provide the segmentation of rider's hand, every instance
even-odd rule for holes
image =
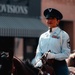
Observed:
[[[38,61],[34,67],[41,67],[43,65],[41,59],[39,62]]]
[[[54,53],[48,52],[47,59],[54,59],[55,58],[55,54]]]

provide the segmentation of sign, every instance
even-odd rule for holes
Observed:
[[[0,4],[0,13],[8,13],[21,14],[28,14],[28,7],[26,6],[14,5],[2,4]]]
[[[13,16],[18,17],[16,16],[21,17],[36,17],[34,18],[39,17],[40,17],[41,7],[41,0],[0,0],[0,15],[3,16]]]

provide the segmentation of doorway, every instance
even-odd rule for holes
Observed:
[[[24,60],[29,59],[30,61],[35,57],[37,45],[38,43],[38,38],[36,37],[37,38],[33,37],[25,37],[24,40],[24,44],[23,48],[24,46],[23,51]]]

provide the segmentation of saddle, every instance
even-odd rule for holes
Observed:
[[[47,74],[51,75],[55,75],[54,69],[53,68],[54,60],[52,59],[50,59],[45,62],[47,63],[44,63],[41,69],[43,71],[43,75],[49,75]]]

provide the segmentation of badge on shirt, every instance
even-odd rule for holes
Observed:
[[[52,35],[52,39],[53,38],[59,39],[61,37],[54,35]]]
[[[70,39],[68,39],[67,42],[67,46],[70,50]]]

